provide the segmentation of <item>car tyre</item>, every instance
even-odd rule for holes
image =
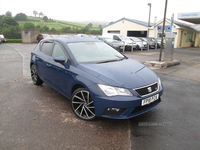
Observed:
[[[72,96],[71,103],[72,109],[75,114],[80,118],[84,120],[92,120],[96,118],[95,112],[95,108],[94,103],[90,95],[89,91],[88,91],[84,88],[78,88],[78,89],[74,91]]]
[[[38,75],[37,70],[35,65],[33,65],[35,64],[31,65],[31,76],[32,80],[35,85],[42,85],[43,83],[43,82]]]

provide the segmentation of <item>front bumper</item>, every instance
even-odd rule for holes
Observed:
[[[159,104],[161,101],[161,96],[163,92],[162,89],[157,92],[152,94],[145,97],[135,96],[121,96],[107,97],[101,96],[103,97],[97,97],[93,98],[95,106],[95,110],[96,116],[101,117],[115,119],[128,119],[142,114],[149,111]],[[155,101],[149,104],[142,106],[141,107],[142,100],[157,94],[159,94],[159,98]]]

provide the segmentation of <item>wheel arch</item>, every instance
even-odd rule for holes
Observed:
[[[86,88],[86,87],[80,84],[76,84],[72,87],[71,94],[72,96],[74,92],[74,91],[78,89],[79,88]]]

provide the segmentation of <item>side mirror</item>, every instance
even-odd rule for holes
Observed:
[[[65,65],[66,58],[63,56],[58,56],[60,57],[56,57],[55,56],[54,61],[62,64],[63,65]]]

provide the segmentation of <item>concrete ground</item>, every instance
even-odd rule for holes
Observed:
[[[70,150],[78,149],[83,150],[114,150],[112,149],[121,150],[139,150],[160,149],[164,150],[175,149],[189,149],[198,150],[200,146],[199,140],[200,138],[200,130],[199,126],[200,122],[198,116],[200,112],[199,105],[199,98],[200,76],[199,72],[200,62],[200,48],[174,49],[174,59],[180,60],[181,64],[163,69],[154,69],[161,79],[164,86],[164,93],[162,97],[162,103],[154,109],[149,112],[137,117],[127,120],[113,120],[101,118],[90,122],[78,119],[73,113],[70,107],[70,102],[63,96],[45,84],[38,87],[33,84],[30,77],[29,63],[31,51],[37,44],[12,44],[8,43],[0,45],[0,150],[36,150],[40,149],[47,150],[61,150],[65,149]],[[124,52],[125,55],[142,63],[148,60],[158,60],[159,50],[144,51]]]
[[[170,67],[162,69],[153,69],[155,72],[170,75],[180,77],[197,81],[200,81],[200,48],[181,48],[179,49],[174,49],[174,53],[173,58],[176,60],[180,60],[180,65],[177,65]],[[138,61],[144,63],[147,61],[159,61],[160,49],[156,49],[158,50],[140,51],[128,52],[124,52],[125,55]],[[162,53],[162,58],[164,57],[164,53]]]

